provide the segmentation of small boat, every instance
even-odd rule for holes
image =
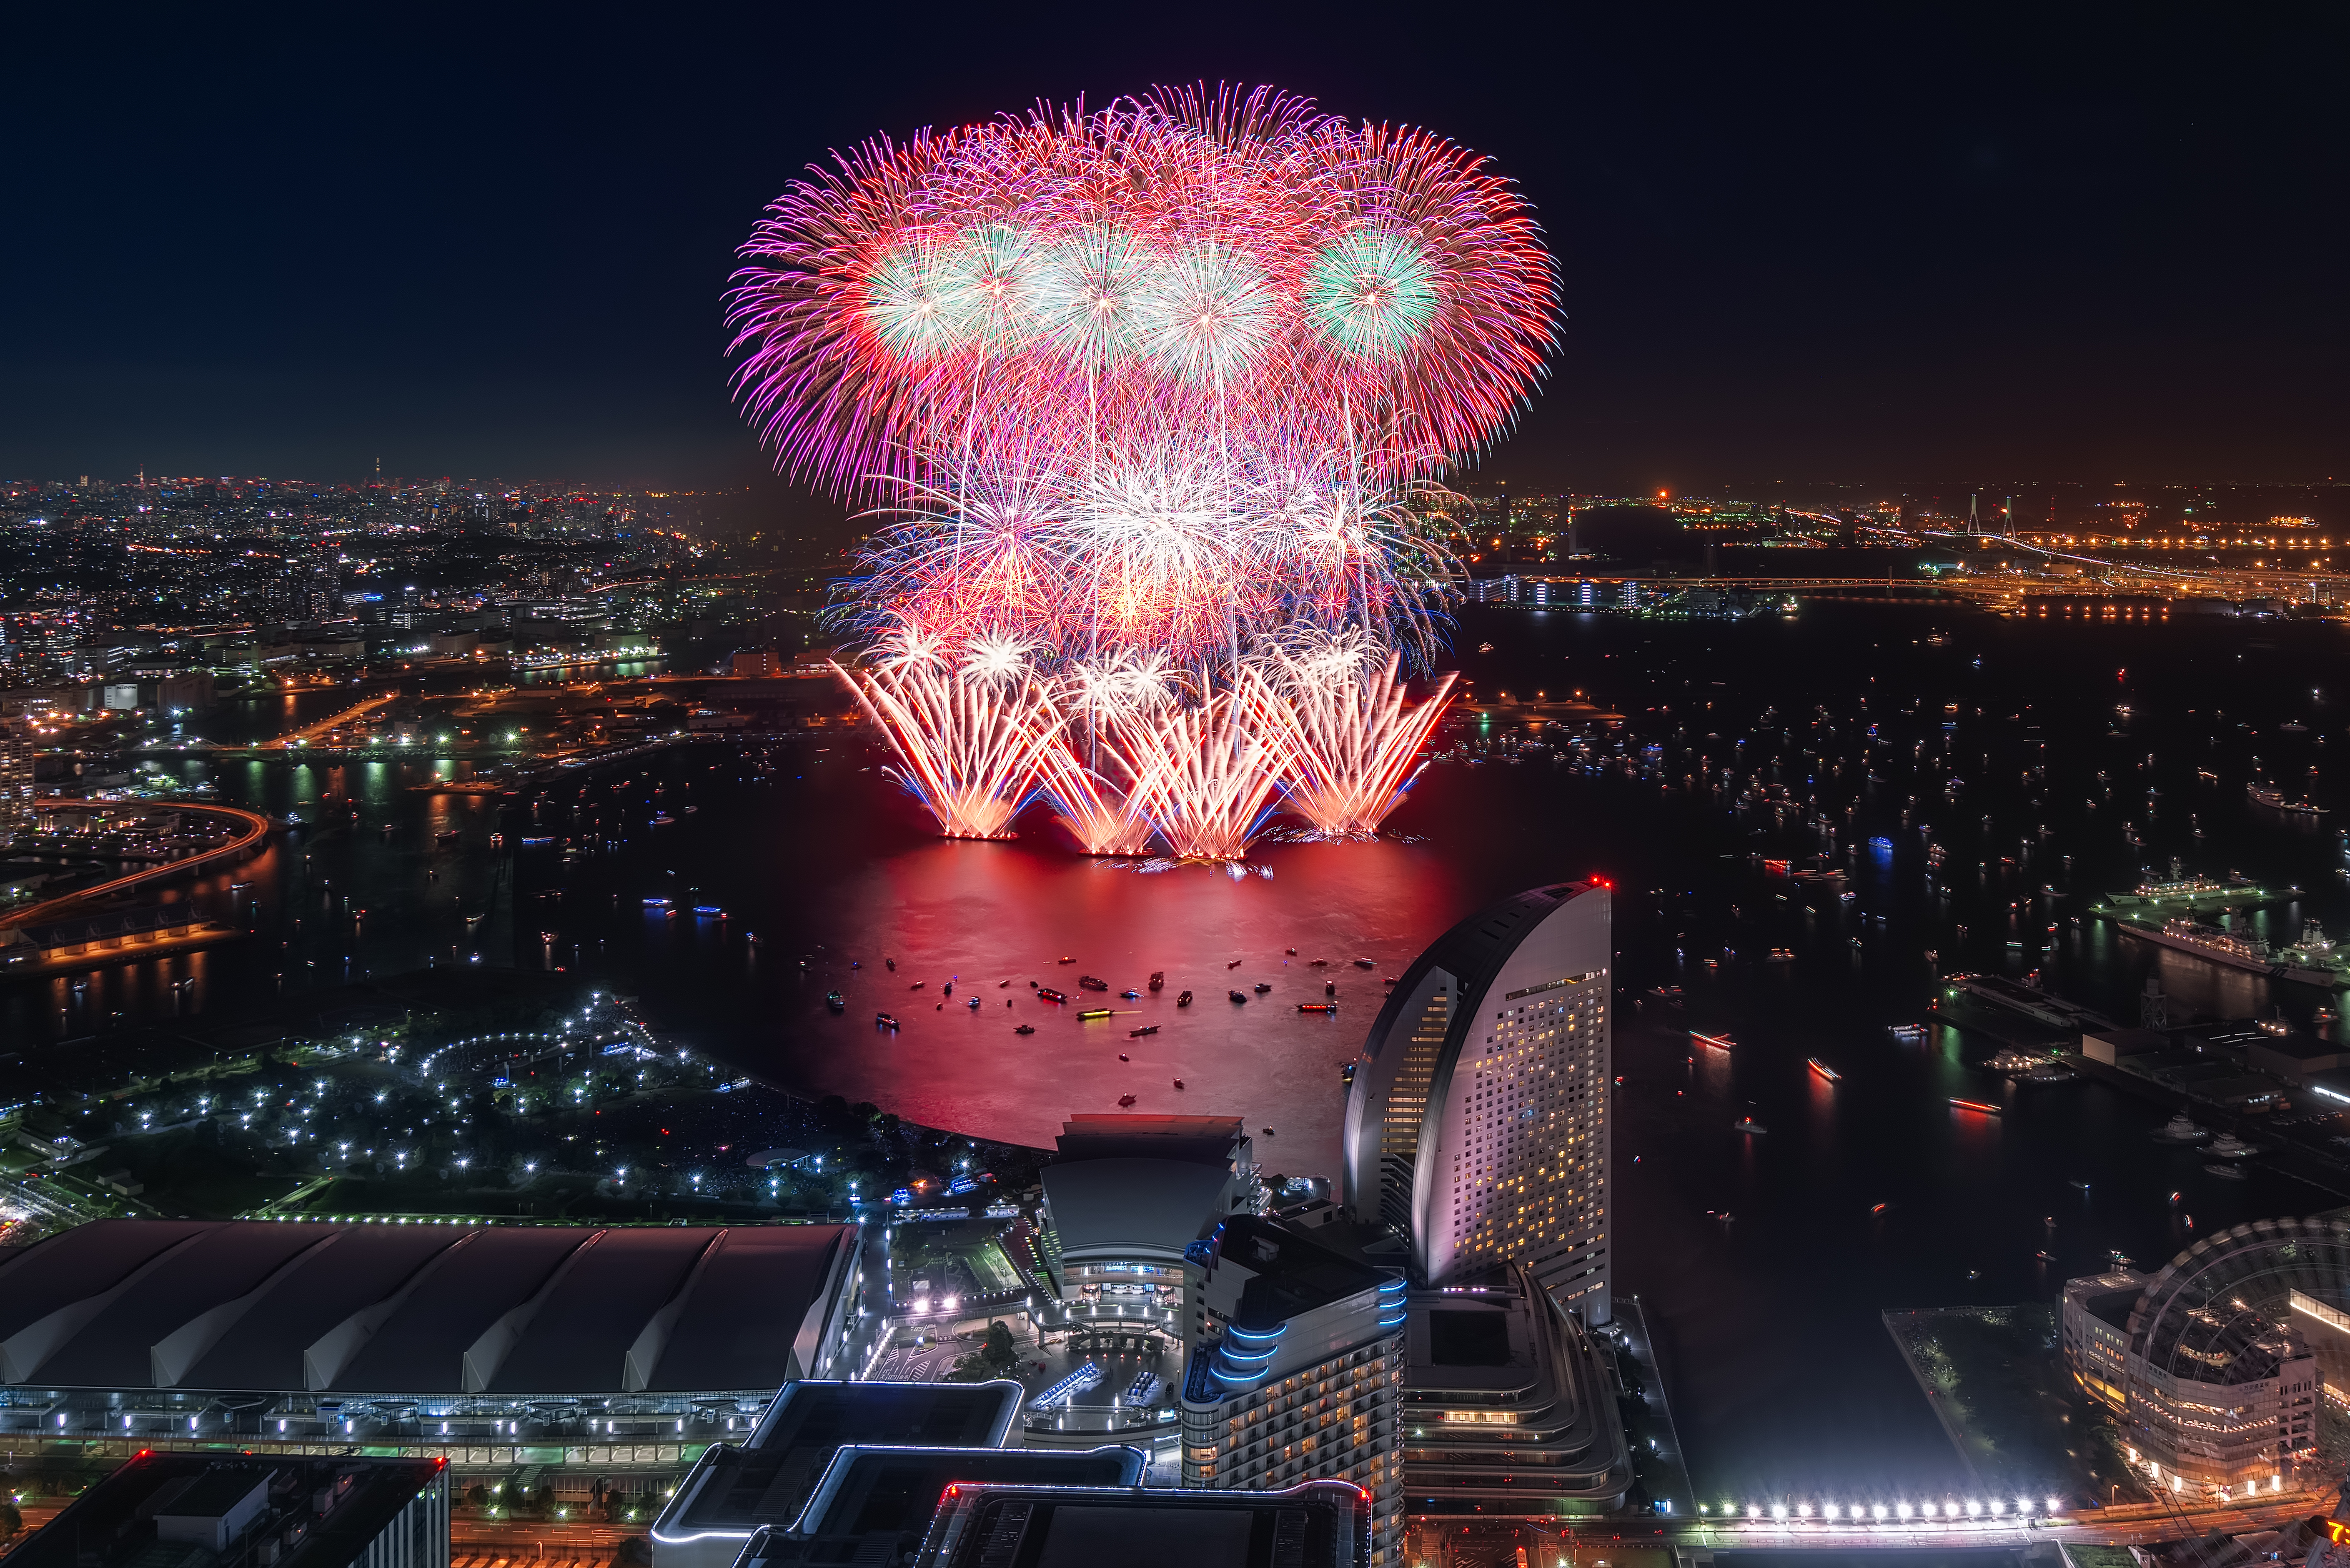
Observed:
[[[1336,1002],[1310,1002],[1298,1004],[1298,1012],[1305,1013],[1335,1014],[1338,1010]]]
[[[1310,967],[1327,967],[1329,961],[1322,959],[1309,961]]]
[[[1236,959],[1228,962],[1227,966],[1228,970],[1236,969],[1243,961]]]
[[[1164,984],[1164,971],[1153,971],[1149,977],[1148,983],[1148,989],[1154,992],[1160,991]]]
[[[1068,965],[1077,961],[1071,956],[1065,956],[1055,961],[1058,965]]]
[[[1728,1033],[1711,1034],[1691,1031],[1690,1036],[1692,1042],[1713,1049],[1728,1052],[1734,1049],[1735,1043],[1733,1037]]]
[[[1008,979],[999,982],[999,989],[1007,989],[1010,983]]]
[[[966,1006],[974,1012],[980,1007],[980,1000],[975,997],[966,998]]]
[[[1139,991],[1129,988],[1118,993],[1122,1000],[1139,1000],[1141,994]]]
[[[1058,1003],[1064,1003],[1068,1000],[1065,992],[1050,988],[1040,988],[1037,992],[1039,1000]]]
[[[1187,989],[1180,993],[1176,1004],[1180,1007],[1188,1007],[1192,1001],[1193,993]]]
[[[1247,994],[1236,990],[1232,990],[1228,992],[1229,999],[1235,1003],[1246,1003],[1250,999]]]
[[[1807,1064],[1812,1071],[1826,1082],[1832,1085],[1840,1081],[1840,1075],[1816,1057],[1807,1058]]]
[[[2241,1167],[2222,1162],[2207,1162],[2202,1168],[2208,1173],[2225,1179],[2242,1180],[2247,1179],[2247,1174]]]
[[[1767,1127],[1751,1116],[1740,1118],[1734,1126],[1734,1130],[1745,1134],[1762,1135],[1768,1132]]]
[[[1358,958],[1353,961],[1354,966],[1361,970],[1369,971],[1376,969],[1377,965],[1373,961],[1366,958]]]
[[[1153,1024],[1134,1029],[1129,1032],[1129,1039],[1151,1036],[1159,1033],[1160,1026]]]
[[[745,932],[744,939],[747,945],[755,948],[764,945],[763,939],[754,932]]]
[[[1107,981],[1089,975],[1081,975],[1077,982],[1081,990],[1106,992],[1109,989]]]
[[[1178,1090],[1181,1090],[1185,1088],[1184,1081],[1180,1078],[1172,1079],[1173,1087]]]
[[[893,958],[885,958],[885,968],[891,972],[895,972],[897,966]]]
[[[1122,1063],[1130,1061],[1130,1057],[1126,1054],[1118,1054],[1118,1058]]]
[[[2056,1260],[2054,1254],[2044,1250],[2035,1251],[2035,1257],[2042,1262],[2055,1262]]]
[[[1137,1102],[1138,1096],[1132,1094],[1128,1094],[1119,1097],[1118,1104],[1121,1108],[1133,1106]]]
[[[1033,1025],[1023,1023],[1016,1026],[1013,1031],[1015,1034],[1024,1036],[1033,1034],[1035,1031]]]
[[[1260,1128],[1263,1135],[1269,1136],[1274,1136],[1275,1129],[1268,1125]]]
[[[826,999],[828,1009],[837,1013],[845,1011],[845,997],[841,992],[836,990],[828,992]]]
[[[941,995],[951,997],[953,991],[953,982],[951,979],[943,984]]]
[[[877,1026],[885,1027],[894,1032],[899,1028],[899,1023],[893,1015],[886,1012],[877,1012],[875,1018]]]
[[[2070,1186],[2081,1191],[2085,1192],[2091,1190],[2091,1183],[2085,1179],[2073,1179],[2069,1182]]]
[[[926,988],[927,982],[923,981],[911,982],[910,990],[917,992]]]
[[[1326,985],[1326,996],[1336,997],[1337,993],[1337,990],[1335,981],[1327,981]]]
[[[650,826],[658,826],[674,825],[677,819],[672,816],[663,814],[651,819]]]
[[[1253,988],[1256,994],[1262,994],[1268,993],[1274,988],[1267,982],[1259,982]]]
[[[435,834],[435,841],[439,843],[453,843],[457,841],[460,836],[459,831],[455,829],[445,829]]]

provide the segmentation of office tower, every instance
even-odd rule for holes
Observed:
[[[29,720],[0,720],[0,841],[31,828],[35,793],[35,746]]]
[[[1350,1481],[1369,1494],[1373,1517],[1371,1564],[1397,1563],[1402,1504],[1398,1414],[1404,1368],[1405,1280],[1342,1255],[1279,1221],[1242,1214],[1225,1221],[1191,1251],[1195,1338],[1180,1397],[1183,1486],[1256,1491],[1329,1480]]]
[[[1456,925],[1417,960],[1390,994],[1358,1058],[1343,1128],[1346,1203],[1357,1219],[1406,1241],[1413,1283],[1436,1288],[1513,1262],[1525,1264],[1541,1286],[1594,1326],[1610,1319],[1607,1233],[1610,919],[1607,884],[1588,881],[1540,888],[1501,901]]]

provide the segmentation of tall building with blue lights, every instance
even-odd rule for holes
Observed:
[[[1404,1244],[1413,1283],[1433,1288],[1485,1278],[1506,1264],[1523,1264],[1544,1291],[1593,1327],[1609,1322],[1610,892],[1605,883],[1582,881],[1534,888],[1483,909],[1442,935],[1399,979],[1371,1031],[1354,1075],[1343,1130],[1346,1203],[1357,1220],[1385,1231]]]
[[[1191,1351],[1180,1401],[1184,1487],[1266,1490],[1321,1479],[1351,1482],[1370,1495],[1373,1521],[1371,1564],[1399,1563],[1402,1498],[1399,1411],[1405,1372],[1406,1282],[1400,1275],[1341,1255],[1283,1222],[1245,1215],[1228,1219],[1190,1250]]]

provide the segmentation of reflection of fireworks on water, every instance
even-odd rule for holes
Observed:
[[[1161,90],[1093,111],[1059,109],[858,148],[789,188],[746,243],[730,305],[743,405],[782,466],[837,493],[888,504],[843,593],[838,619],[868,647],[857,696],[899,752],[900,777],[953,836],[998,836],[1038,794],[1088,850],[1131,856],[1155,835],[1180,857],[1238,857],[1278,796],[1326,836],[1367,836],[1400,797],[1451,688],[1407,707],[1399,673],[1433,665],[1457,567],[1430,521],[1434,477],[1491,441],[1529,397],[1553,340],[1557,277],[1524,201],[1478,156],[1424,131],[1349,124],[1278,92]]]

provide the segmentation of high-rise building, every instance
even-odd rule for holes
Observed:
[[[1403,1523],[1399,1411],[1404,1375],[1405,1280],[1340,1254],[1280,1221],[1243,1214],[1226,1220],[1191,1250],[1193,1313],[1201,1332],[1184,1378],[1180,1404],[1183,1486],[1257,1491],[1330,1480],[1351,1482],[1369,1495],[1372,1515],[1371,1564],[1396,1564]]]
[[[1461,922],[1420,955],[1391,992],[1357,1061],[1343,1128],[1346,1202],[1358,1220],[1380,1227],[1406,1243],[1413,1283],[1432,1289],[1513,1262],[1523,1264],[1551,1295],[1593,1326],[1610,1319],[1608,1222],[1610,894],[1605,882],[1542,887],[1501,901]]]
[[[28,720],[0,720],[0,841],[30,828],[35,794],[34,742]]]

